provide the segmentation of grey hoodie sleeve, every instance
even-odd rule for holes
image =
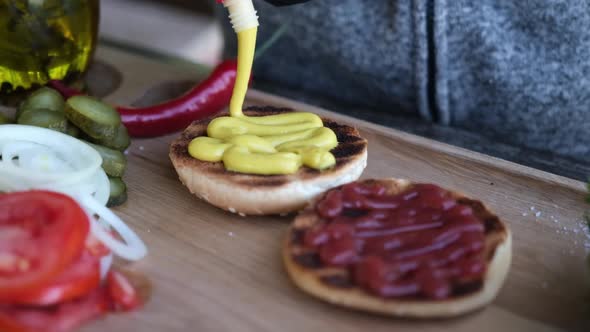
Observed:
[[[472,1],[438,0],[435,4],[433,22],[434,38],[439,44],[435,45],[436,71],[432,77],[436,83],[436,110],[443,122],[487,133],[492,136],[534,148],[553,151],[590,161],[590,2],[585,0]]]
[[[316,0],[295,6],[277,7],[260,0],[255,3],[260,15],[260,43],[265,42],[282,24],[289,23],[288,32],[255,64],[255,74],[258,78],[384,112],[415,114],[426,120],[479,132],[507,143],[584,158],[590,161],[590,39],[590,0],[533,0],[511,1],[487,0],[370,0]],[[227,53],[235,54],[235,37],[226,24]]]

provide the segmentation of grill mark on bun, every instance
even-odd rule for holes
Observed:
[[[303,245],[304,237],[305,233],[305,229],[294,229],[291,233],[291,241],[290,241],[292,245]]]
[[[244,109],[244,113],[250,113],[248,112],[257,113],[261,116],[271,115],[289,112],[292,112],[293,110],[288,108],[282,107],[278,107],[266,105],[267,106],[251,106],[247,107]]]
[[[487,210],[481,201],[477,201],[464,197],[459,199],[456,201],[460,204],[468,206],[473,210],[474,215],[476,215],[479,219],[483,221],[486,235],[491,233],[504,231],[504,227],[497,216],[493,215],[489,212]]]
[[[343,159],[356,155],[361,152],[365,148],[364,145],[356,144],[341,144],[343,145],[339,145],[331,151],[334,156],[337,160],[339,159]]]
[[[477,280],[473,281],[461,284],[458,284],[453,287],[453,292],[454,296],[462,296],[471,294],[479,291],[483,288],[484,284],[483,285],[483,280]]]
[[[321,280],[324,284],[338,288],[351,288],[355,287],[355,285],[348,275],[343,275],[337,274],[339,275],[334,275],[324,276],[320,278]]]
[[[315,253],[306,253],[297,255],[293,255],[293,260],[302,266],[311,269],[318,269],[324,267],[324,265],[321,261],[319,254],[314,252]]]
[[[278,175],[280,176],[267,176],[263,179],[257,180],[259,179],[253,179],[247,180],[247,184],[254,186],[281,186],[286,184],[290,182],[289,181],[286,177],[282,176]]]

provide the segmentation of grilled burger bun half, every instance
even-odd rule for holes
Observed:
[[[427,319],[434,318],[446,318],[465,314],[489,304],[497,295],[508,273],[511,260],[511,234],[509,228],[481,202],[450,190],[451,196],[457,203],[471,208],[474,216],[483,222],[485,238],[483,252],[486,265],[486,272],[480,280],[463,285],[455,285],[448,298],[434,299],[409,296],[411,297],[389,298],[371,294],[359,286],[354,279],[353,272],[345,267],[326,266],[319,257],[319,252],[306,248],[303,243],[306,231],[322,223],[322,218],[316,213],[316,204],[324,195],[320,196],[305,209],[299,213],[290,227],[283,243],[282,254],[284,265],[290,278],[299,289],[317,298],[332,304],[353,309],[390,316]],[[377,182],[385,186],[388,194],[394,195],[404,191],[413,185],[410,181],[395,179],[364,180],[364,184]]]
[[[336,157],[336,165],[328,170],[320,171],[303,166],[293,175],[260,175],[239,173],[226,170],[222,162],[206,162],[194,158],[188,154],[188,145],[195,137],[207,135],[207,126],[216,117],[210,117],[192,123],[170,146],[170,159],[181,181],[193,194],[215,206],[225,210],[243,215],[265,215],[284,214],[300,210],[312,199],[326,190],[358,179],[366,167],[367,157],[367,142],[355,128],[337,123],[327,118],[322,118],[324,125],[335,132],[339,145],[330,151]],[[250,107],[244,110],[246,116],[264,116],[292,112],[291,109],[266,106],[264,107]]]

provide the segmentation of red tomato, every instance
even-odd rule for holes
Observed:
[[[141,300],[136,290],[129,280],[121,273],[112,269],[107,276],[107,291],[115,311],[130,311],[137,308],[141,305]]]
[[[48,306],[82,297],[100,286],[100,263],[99,258],[87,251],[85,251],[82,256],[59,275],[47,286],[40,290],[32,292],[16,297],[11,303],[22,305],[44,306]]]
[[[88,238],[86,242],[86,247],[89,252],[94,256],[99,258],[110,254],[111,250],[107,247],[99,240],[97,239],[91,234]]]
[[[0,309],[0,331],[5,332],[31,332],[28,330],[23,326],[17,322],[11,317],[7,315],[1,311],[3,309]]]
[[[0,301],[9,301],[16,296],[33,290],[42,288],[48,284],[79,256],[83,249],[89,230],[89,221],[87,215],[75,201],[66,195],[44,191],[23,192],[0,194]]]
[[[105,313],[108,308],[104,293],[101,289],[97,289],[81,299],[64,303],[48,308],[18,307],[0,307],[0,331],[5,332],[70,332],[77,328],[83,323],[98,317]]]

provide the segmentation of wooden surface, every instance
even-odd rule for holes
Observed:
[[[154,139],[134,141],[128,152],[129,168],[125,177],[129,187],[129,202],[116,210],[144,239],[150,251],[148,257],[131,267],[144,273],[154,282],[153,298],[142,311],[128,315],[112,316],[83,328],[85,332],[112,331],[370,331],[590,331],[590,302],[586,280],[590,281],[590,276],[585,271],[585,256],[590,244],[590,239],[583,222],[585,188],[582,183],[332,113],[251,90],[248,100],[249,104],[273,104],[327,115],[358,127],[369,142],[368,166],[363,177],[396,177],[436,183],[481,199],[510,225],[514,238],[513,262],[507,281],[494,303],[485,309],[458,319],[439,321],[412,321],[388,318],[349,311],[320,302],[302,293],[291,284],[283,269],[280,257],[280,242],[290,222],[289,218],[244,218],[223,212],[196,199],[181,185],[168,158],[168,147],[175,135]],[[198,71],[188,67],[174,67],[102,47],[97,54],[99,61],[112,65],[122,73],[121,85],[106,98],[112,102],[131,103],[147,92],[152,99],[163,90],[161,83],[197,79]],[[91,74],[90,79],[100,80],[100,75]]]

